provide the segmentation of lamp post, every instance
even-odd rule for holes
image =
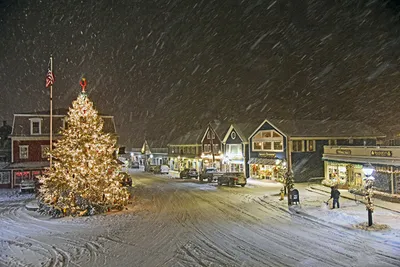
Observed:
[[[368,164],[363,167],[363,171],[365,176],[364,181],[365,181],[365,185],[364,185],[366,192],[365,196],[366,202],[366,208],[368,212],[368,226],[372,226],[373,222],[372,218],[373,208],[374,210],[373,201],[373,184],[375,179],[372,175],[373,171],[374,173],[374,167],[370,164]]]

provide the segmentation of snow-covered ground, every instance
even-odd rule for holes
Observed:
[[[52,219],[24,209],[30,196],[0,196],[0,266],[400,266],[400,248],[399,233],[396,228],[384,233],[367,232],[346,227],[319,218],[334,217],[335,211],[322,216],[321,199],[317,200],[321,194],[300,189],[303,201],[301,209],[305,211],[316,209],[312,217],[288,211],[287,205],[278,198],[279,185],[250,183],[246,188],[235,188],[221,187],[211,184],[201,184],[194,180],[169,179],[168,176],[156,176],[136,171],[132,173],[135,187],[132,191],[134,195],[134,201],[127,210],[91,217]],[[342,217],[340,219],[355,223],[352,218]],[[343,200],[343,210],[350,208]]]

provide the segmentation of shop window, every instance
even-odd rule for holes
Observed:
[[[33,135],[40,135],[41,133],[41,121],[43,121],[39,118],[31,118],[30,121],[30,134]]]
[[[295,152],[302,152],[304,151],[303,147],[304,141],[302,140],[293,140],[292,143],[292,151]]]
[[[0,172],[0,184],[10,184],[11,182],[10,176],[10,172],[6,171],[2,172]]]
[[[15,172],[14,175],[14,185],[20,185],[22,180],[26,180],[30,179],[30,175],[29,171],[24,171],[26,172]]]
[[[29,150],[29,146],[27,145],[23,145],[19,146],[19,158],[22,159],[28,159]]]
[[[307,150],[305,151],[310,152],[314,152],[315,150],[315,140],[307,140]]]
[[[48,158],[49,156],[49,145],[41,145],[41,158]]]
[[[32,171],[32,178],[35,179],[39,179],[37,178],[40,174],[41,176],[41,171]]]

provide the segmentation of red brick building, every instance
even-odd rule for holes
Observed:
[[[36,112],[14,114],[13,124],[13,128],[11,136],[11,151],[12,149],[11,164],[4,169],[10,171],[10,178],[8,182],[3,179],[2,185],[0,183],[0,188],[13,188],[19,185],[22,179],[33,179],[42,173],[46,167],[49,167],[49,162],[47,154],[50,146],[50,111]],[[58,109],[53,111],[53,142],[57,140],[61,137],[60,130],[66,127],[65,120],[67,116],[68,109]],[[113,116],[100,115],[104,122],[104,132],[116,134],[116,129]]]

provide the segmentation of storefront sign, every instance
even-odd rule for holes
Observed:
[[[276,154],[274,153],[259,153],[259,157],[262,158],[276,158]]]
[[[392,151],[382,150],[372,150],[371,152],[371,156],[382,157],[392,157]]]
[[[351,155],[351,150],[347,149],[337,149],[336,152],[336,154],[343,155]]]

